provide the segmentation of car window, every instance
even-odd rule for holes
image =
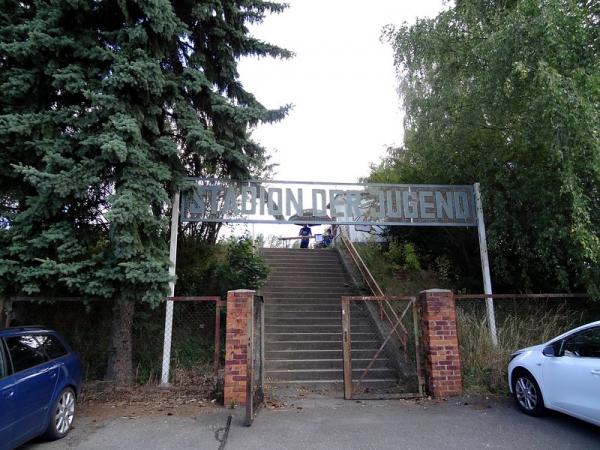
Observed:
[[[12,360],[14,372],[18,372],[45,362],[47,361],[40,342],[30,335],[24,335],[22,336],[10,337],[6,338],[7,347]]]
[[[67,354],[67,352],[63,345],[56,336],[50,335],[37,335],[36,338],[42,345],[47,355],[50,359],[54,359],[58,358]]]
[[[600,328],[593,328],[577,334],[574,336],[566,340],[563,346],[563,353],[565,356],[578,357],[587,357],[600,358]]]
[[[0,341],[0,380],[8,375],[8,362],[4,352],[3,344],[1,338]]]

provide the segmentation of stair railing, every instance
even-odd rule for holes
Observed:
[[[351,257],[355,265],[358,269],[365,283],[371,291],[374,296],[378,298],[380,320],[386,320],[396,334],[402,345],[405,359],[409,358],[407,346],[408,340],[408,332],[397,313],[390,303],[386,298],[385,294],[375,279],[357,250],[353,243],[347,235],[344,227],[338,227],[339,232],[338,235],[342,243]],[[394,325],[400,322],[400,327]]]

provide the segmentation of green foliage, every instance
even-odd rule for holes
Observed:
[[[211,2],[187,0],[140,2],[131,0],[69,1],[4,1],[0,2],[0,254],[0,295],[28,294],[97,296],[156,304],[166,293],[168,282],[167,216],[172,193],[181,186],[183,177],[205,175],[242,178],[263,170],[268,162],[264,150],[249,135],[255,124],[283,119],[288,107],[268,111],[240,82],[236,64],[242,56],[290,57],[291,52],[249,36],[248,24],[262,21],[267,14],[281,12],[286,6],[274,2],[221,0]]]
[[[518,0],[507,2],[463,0],[432,19],[420,20],[414,25],[388,29],[384,32],[394,49],[402,99],[406,110],[404,147],[389,150],[387,157],[373,169],[369,181],[399,183],[437,183],[462,184],[481,183],[492,272],[496,289],[510,292],[532,290],[556,291],[583,290],[600,298],[600,103],[600,7],[598,2],[563,0]],[[452,259],[450,278],[462,277],[461,286],[481,291],[476,234],[470,230],[439,229],[395,230],[397,238],[415,243],[430,264],[442,254]]]
[[[257,254],[254,248],[252,240],[246,237],[240,238],[231,237],[224,245],[226,249],[225,258],[217,262],[215,269],[215,275],[220,288],[221,295],[225,297],[227,290],[247,289],[256,290],[260,288],[262,284],[269,274],[269,270],[261,256]]]
[[[394,270],[399,271],[417,271],[421,270],[418,258],[414,247],[412,244],[408,243],[401,244],[396,241],[392,241],[389,245],[388,250],[384,254],[385,259],[389,262]]]
[[[422,290],[440,286],[438,278],[434,272],[421,269],[418,256],[413,245],[409,243],[402,243],[391,242],[388,249],[374,241],[364,243],[354,243],[361,257],[380,286],[387,295],[415,295]]]
[[[184,235],[179,241],[178,250],[176,296],[183,296],[219,295],[225,299],[228,290],[245,289],[259,289],[269,272],[263,259],[256,250],[251,239],[245,237],[240,239],[232,237],[216,244],[210,244],[206,242],[199,236]]]

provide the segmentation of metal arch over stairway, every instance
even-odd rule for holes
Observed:
[[[272,272],[261,291],[265,304],[265,360],[267,381],[273,385],[288,385],[341,390],[343,385],[343,372],[341,314],[341,296],[361,295],[360,290],[353,285],[336,251],[317,249],[286,249],[266,248],[261,251]],[[353,310],[353,346],[352,351],[353,365],[353,378],[357,378],[382,342],[371,322],[366,310],[357,308]],[[369,378],[364,380],[364,384],[394,383],[397,379],[393,364],[383,354],[369,372]]]

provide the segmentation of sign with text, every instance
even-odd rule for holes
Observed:
[[[473,185],[454,186],[450,185],[412,185],[300,182],[269,181],[255,180],[242,182],[214,179],[190,179],[190,188],[184,191],[180,218],[182,222],[195,221],[241,223],[254,223],[317,224],[330,223],[356,225],[477,226]]]

